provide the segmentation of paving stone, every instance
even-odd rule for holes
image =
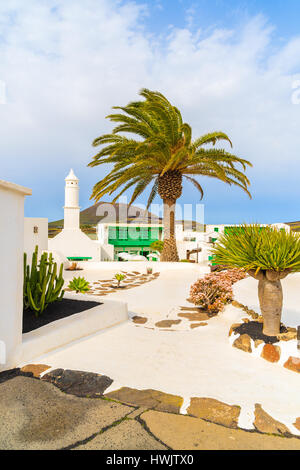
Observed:
[[[204,326],[206,326],[209,324],[205,322],[201,322],[201,323],[190,324],[190,328],[193,329]]]
[[[137,316],[133,316],[135,317],[132,317],[132,321],[137,324],[144,324],[149,320],[145,317]]]
[[[155,324],[156,327],[163,328],[169,328],[173,326],[181,323],[181,320],[163,320],[156,323]]]
[[[292,424],[297,428],[295,429],[298,429],[300,431],[300,416],[298,419],[297,417],[295,423]]]
[[[240,303],[234,300],[235,301],[232,301],[231,305],[237,308],[242,308],[244,307],[243,304]]]
[[[141,415],[140,419],[144,421],[150,432],[171,449],[176,450],[300,450],[300,439],[265,435],[254,432],[249,432],[238,429],[232,429],[196,418],[187,416],[159,412],[151,410],[146,412]]]
[[[198,418],[201,418],[211,422],[232,428],[237,428],[238,424],[238,420],[241,410],[240,406],[232,406],[214,399],[208,398],[200,398],[196,397],[191,399],[190,405],[187,410],[188,414]]]
[[[285,368],[295,372],[300,373],[300,358],[291,356],[289,358],[284,365]]]
[[[111,398],[127,404],[138,406],[144,406],[148,408],[155,409],[161,411],[165,411],[175,413],[179,413],[181,407],[183,403],[183,398],[179,396],[169,394],[159,391],[150,389],[140,390],[130,388],[126,387],[122,387],[121,389],[107,393],[105,397]]]
[[[289,435],[290,433],[288,428],[283,424],[273,418],[266,412],[265,412],[260,404],[255,404],[255,420],[253,424],[257,430],[261,432],[270,434]]]
[[[75,448],[75,450],[116,450],[114,449],[123,450],[166,450],[167,448],[148,433],[138,421],[132,420],[124,420],[119,425],[115,426],[100,434],[88,442]]]
[[[262,351],[261,356],[264,359],[270,362],[275,363],[279,361],[281,354],[281,350],[279,346],[275,346],[272,344],[265,344]]]
[[[297,331],[288,331],[288,332],[277,335],[277,338],[281,341],[287,341],[296,340],[297,338]]]
[[[213,316],[206,313],[198,312],[193,312],[191,313],[179,313],[178,316],[182,318],[186,318],[191,321],[200,321],[200,322],[208,320]]]
[[[50,383],[32,378],[20,376],[0,384],[0,449],[24,449],[28,450],[41,449],[60,449],[71,445],[78,441],[81,441],[98,432],[103,428],[108,426],[127,415],[133,409],[128,406],[100,399],[79,398],[62,392]]]
[[[64,392],[81,397],[100,397],[108,387],[113,383],[112,379],[104,375],[80,371],[56,369],[42,377],[42,380],[52,383]]]
[[[127,417],[127,419],[135,419],[135,418],[140,416],[143,413],[148,410],[148,408],[144,406],[140,406],[142,407],[139,407],[130,413]]]
[[[194,312],[198,313],[200,312],[200,308],[198,307],[185,307],[181,306],[180,309],[183,311]]]
[[[251,343],[251,339],[249,335],[245,334],[244,334],[242,335],[241,335],[234,341],[233,346],[234,347],[241,350],[245,352],[251,353],[252,352]]]
[[[32,373],[34,377],[39,378],[41,374],[50,368],[51,368],[51,366],[42,364],[28,364],[21,368],[21,372],[28,373]]]
[[[21,373],[20,368],[13,368],[15,369],[11,369],[0,372],[0,385],[1,383],[14,378],[20,375],[21,375]]]

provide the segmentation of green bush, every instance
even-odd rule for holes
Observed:
[[[76,291],[76,293],[85,293],[90,290],[90,286],[88,281],[83,277],[74,277],[69,283],[68,288],[74,291]]]
[[[156,251],[160,253],[162,253],[164,245],[164,242],[160,240],[155,240],[157,241],[152,242],[150,245],[151,250]]]
[[[63,271],[63,263],[60,267],[59,273],[57,276],[57,263],[54,262],[51,252],[48,259],[48,253],[42,253],[39,263],[38,262],[38,247],[37,245],[32,256],[31,268],[27,263],[27,254],[24,252],[24,272],[23,295],[23,299],[24,309],[29,309],[35,312],[35,316],[37,317],[46,309],[49,304],[62,299],[64,294],[63,288],[64,280],[62,275]]]
[[[255,224],[253,225],[242,225],[240,230],[233,230],[226,233],[221,236],[212,251],[216,263],[232,267],[238,267],[250,271],[254,270],[256,272],[270,270],[279,272],[287,270],[296,271],[300,271],[300,236],[293,233],[289,233],[270,226],[264,227]]]

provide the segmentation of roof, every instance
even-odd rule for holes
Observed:
[[[29,188],[24,187],[14,183],[3,180],[0,180],[0,187],[2,187],[2,188],[16,192],[18,192],[25,196],[26,195],[30,195],[32,194],[32,190]]]
[[[71,169],[68,175],[65,179],[66,181],[69,180],[75,181],[79,181],[79,180],[76,176],[72,168]]]

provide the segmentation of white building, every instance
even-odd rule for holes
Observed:
[[[37,246],[40,254],[44,251],[48,250],[48,218],[32,218],[24,217],[24,251],[27,255],[27,260],[28,264],[30,264],[35,247]]]
[[[64,218],[64,228],[58,235],[48,240],[48,247],[49,251],[55,251],[61,253],[66,257],[71,259],[82,258],[90,259],[93,261],[101,261],[101,247],[99,243],[92,240],[80,230],[80,217],[79,194],[79,180],[71,169],[69,174],[65,179],[65,195]]]
[[[0,271],[0,370],[15,366],[18,360],[22,344],[22,325],[23,303],[23,262],[24,240],[24,200],[25,196],[31,195],[31,190],[10,182],[0,180],[0,211],[1,215],[0,230],[0,254],[1,258]]]

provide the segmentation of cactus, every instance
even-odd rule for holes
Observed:
[[[73,277],[72,281],[69,282],[68,288],[77,292],[75,293],[84,293],[90,290],[90,286],[88,281],[86,281],[84,277]]]
[[[23,295],[24,309],[29,309],[35,312],[35,316],[38,317],[46,309],[49,304],[62,299],[64,294],[64,290],[62,290],[64,284],[63,273],[63,264],[61,264],[58,276],[57,273],[57,263],[53,262],[53,257],[50,252],[48,260],[48,253],[43,253],[38,264],[38,247],[37,245],[32,256],[31,268],[27,263],[27,254],[24,252],[24,274]]]

